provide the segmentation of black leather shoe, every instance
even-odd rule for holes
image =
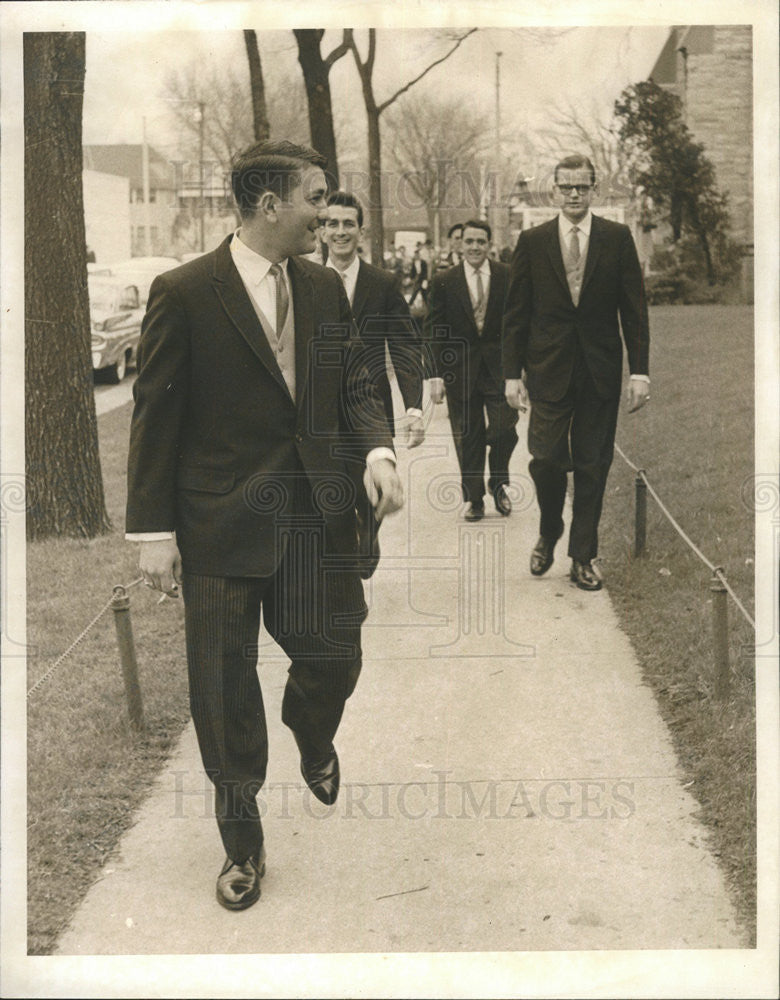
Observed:
[[[494,490],[493,495],[496,509],[501,516],[509,516],[512,511],[512,504],[509,496],[504,486],[500,485]]]
[[[261,895],[260,881],[265,873],[265,849],[263,845],[258,855],[247,859],[244,863],[240,864],[227,857],[217,880],[216,889],[216,898],[223,907],[232,910],[243,910],[254,904]]]
[[[332,743],[329,750],[324,753],[304,737],[294,732],[295,740],[301,755],[301,773],[307,785],[317,799],[327,805],[333,804],[337,799],[340,782],[340,773],[338,757]]]
[[[554,549],[557,539],[549,539],[540,535],[530,557],[530,570],[532,575],[540,576],[547,572],[553,562]]]
[[[359,574],[362,579],[369,579],[375,571],[380,558],[380,549],[378,535],[380,522],[376,518],[373,509],[365,518],[360,510],[356,509],[358,547],[357,566]]]
[[[570,575],[571,580],[576,583],[578,588],[588,591],[596,591],[601,589],[603,583],[590,562],[581,562],[577,560],[572,560]]]
[[[485,512],[484,503],[480,501],[481,502],[472,502],[467,509],[464,515],[465,521],[474,522],[480,520],[484,517]]]

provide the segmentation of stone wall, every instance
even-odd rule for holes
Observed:
[[[703,144],[707,155],[715,167],[718,187],[722,191],[728,191],[733,239],[748,246],[753,243],[753,123],[752,56],[752,30],[750,26],[730,25],[715,25],[712,52],[687,54],[685,72],[686,87],[678,76],[678,91],[686,104],[686,121],[695,139]]]

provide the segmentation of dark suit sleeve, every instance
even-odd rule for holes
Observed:
[[[527,234],[521,233],[510,264],[509,276],[505,300],[502,334],[502,371],[505,379],[518,379],[522,376],[525,365],[532,311],[533,293],[528,241]]]
[[[126,530],[133,533],[175,530],[175,490],[180,436],[188,399],[190,346],[185,310],[175,289],[168,286],[164,277],[159,275],[152,284],[138,349],[137,367],[138,373],[133,389],[135,405],[132,419],[128,460],[128,492]]]
[[[441,353],[449,336],[449,329],[447,325],[446,296],[444,286],[444,272],[440,272],[433,277],[430,288],[429,305],[429,310],[424,323],[424,337],[426,368],[426,374],[429,378],[442,377]]]
[[[621,264],[619,298],[618,303],[622,331],[628,357],[629,370],[631,374],[649,374],[649,326],[648,311],[641,267],[633,238],[628,227],[623,227],[623,237],[620,260]]]
[[[390,280],[387,285],[387,293],[385,299],[387,344],[403,401],[406,409],[412,407],[421,409],[424,377],[422,344],[418,329],[397,282]]]

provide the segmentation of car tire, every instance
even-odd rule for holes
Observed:
[[[115,364],[109,366],[105,369],[108,383],[112,384],[118,384],[124,379],[127,368],[127,358],[126,354],[122,354]]]

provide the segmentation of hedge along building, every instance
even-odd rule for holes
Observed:
[[[728,192],[733,239],[743,247],[744,259],[743,277],[752,285],[753,231],[753,34],[751,25],[694,25],[672,27],[668,38],[650,74],[654,82],[675,92],[683,104],[685,121],[695,140],[703,145],[707,156],[714,166],[719,190]]]

